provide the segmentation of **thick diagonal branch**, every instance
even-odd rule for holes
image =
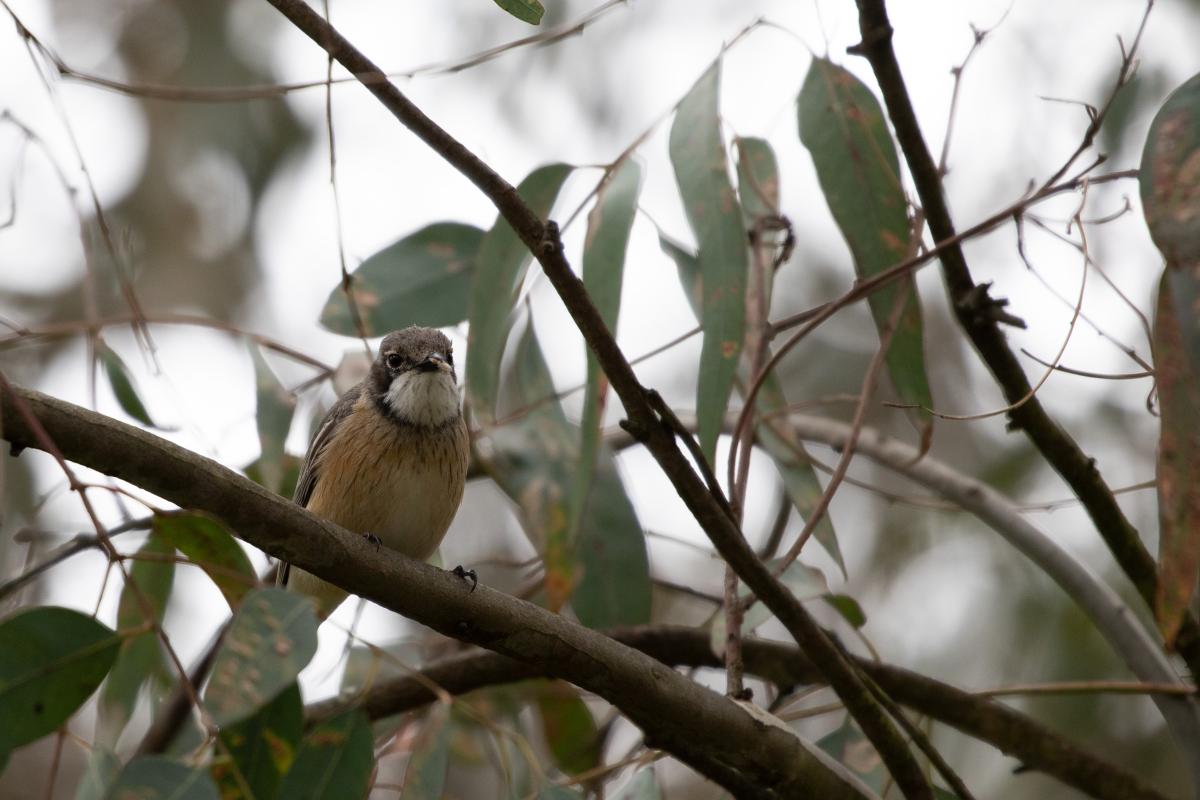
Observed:
[[[205,511],[222,519],[250,544],[445,634],[495,651],[599,695],[618,708],[645,732],[648,744],[671,753],[740,797],[862,798],[860,790],[831,761],[791,733],[760,724],[734,702],[695,683],[644,654],[536,606],[481,586],[475,591],[452,574],[371,545],[361,537],[322,520],[217,463],[142,430],[69,403],[18,387],[0,397],[0,435],[18,449],[43,447],[16,410],[19,402],[29,409],[67,459],[132,483],[180,506]]]

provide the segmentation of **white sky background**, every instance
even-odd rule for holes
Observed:
[[[859,38],[853,2],[638,0],[603,17],[583,34],[545,49],[511,54],[461,73],[398,83],[416,104],[513,183],[544,162],[608,163],[687,91],[725,42],[760,15],[790,32],[759,28],[728,53],[724,69],[722,106],[727,133],[768,137],[780,161],[784,211],[795,224],[801,256],[842,267],[841,291],[851,282],[850,260],[817,187],[811,163],[796,134],[795,99],[814,49],[845,65],[874,86],[866,61],[844,53]],[[1030,181],[1047,177],[1075,147],[1087,121],[1080,107],[1038,99],[1042,96],[1100,101],[1119,60],[1115,35],[1131,39],[1145,4],[1134,0],[1034,2],[896,2],[889,3],[901,65],[931,150],[940,151],[955,67],[971,45],[970,23],[989,28],[1008,13],[966,72],[946,186],[959,229],[1017,199]],[[453,219],[489,228],[496,213],[479,192],[406,131],[360,87],[346,84],[333,90],[343,234],[349,265],[430,222]],[[357,343],[319,329],[316,318],[339,273],[321,88],[288,95],[293,110],[316,131],[311,149],[275,176],[257,219],[265,280],[258,293],[258,311],[242,324],[332,364]],[[198,328],[155,328],[165,376],[152,376],[126,336],[113,331],[107,338],[140,373],[140,386],[153,415],[183,428],[171,438],[234,467],[257,455],[252,368],[241,344]],[[531,33],[485,0],[444,0],[438,3],[334,1],[334,24],[387,71],[448,60]],[[972,543],[947,541],[947,547],[918,559],[884,600],[862,589],[872,631],[887,657],[904,664],[950,643],[997,577],[985,568],[971,574]],[[1141,413],[1149,382],[1099,382],[1057,375],[1041,391],[1042,400],[1099,459],[1105,477],[1113,487],[1150,478],[1157,423]],[[0,233],[0,285],[34,291],[75,281],[81,262],[76,220],[40,154],[30,152],[18,187],[18,223]],[[103,90],[69,82],[58,87],[104,206],[114,206],[140,173],[145,134],[137,102]],[[618,339],[630,356],[652,348],[695,325],[670,262],[659,253],[652,223],[639,215],[630,247]],[[1071,313],[1018,263],[1010,229],[967,246],[975,281],[996,280],[994,295],[1010,298],[1029,330],[1008,330],[1012,344],[1050,359],[1060,344]],[[1133,181],[1093,195],[1092,217],[1115,211],[1127,195],[1136,212],[1092,241],[1101,265],[1138,307],[1147,309],[1161,265],[1141,222]],[[0,24],[0,103],[45,138],[74,183],[82,184],[68,142],[11,24]],[[1173,88],[1198,69],[1194,20],[1178,1],[1157,3],[1143,45],[1143,60],[1166,68]],[[22,20],[76,68],[120,78],[109,37],[55,28],[45,0],[7,0]],[[629,486],[645,527],[703,541],[649,457],[633,452],[622,458]],[[583,380],[582,341],[546,281],[533,280],[532,296],[539,334],[560,388]],[[647,170],[641,206],[673,236],[691,240],[666,154],[667,121],[638,152]],[[284,26],[274,41],[243,40],[244,54],[268,62],[284,82],[322,79],[325,57],[307,38]],[[698,338],[639,369],[678,408],[691,408]],[[1084,309],[1107,333],[1150,357],[1136,318],[1092,273]],[[1131,411],[1144,445],[1137,459],[1119,458],[1082,415],[1100,399]],[[81,558],[58,569],[44,600],[91,610],[99,583],[98,559]],[[1099,372],[1129,372],[1137,367],[1081,321],[1062,363]],[[1080,275],[1079,254],[1042,236],[1030,240],[1030,256],[1058,291],[1074,299]],[[1082,512],[1066,510],[1033,518],[1102,569],[1109,561]],[[40,375],[17,375],[54,395],[87,404],[82,345]],[[825,299],[798,258],[780,273],[778,290],[806,307]],[[749,530],[769,524],[770,468],[755,470]],[[76,501],[60,497],[48,505],[44,526],[63,531],[84,530]],[[974,370],[974,403],[939,410],[969,414],[1003,405],[984,372]],[[601,174],[589,168],[575,174],[554,215],[562,221]],[[489,42],[464,46],[456,28],[464,14],[491,17]],[[1149,117],[1132,119],[1131,148],[1100,169],[1136,167]],[[0,188],[11,185],[17,140],[11,128],[0,127]],[[843,531],[853,530],[864,495],[847,487],[833,512]],[[452,529],[447,560],[474,547],[455,538],[482,536],[483,514]],[[925,312],[946,302],[935,266],[920,273]],[[213,205],[213,226],[244,224],[220,213],[236,200],[236,186],[218,183],[231,197]],[[564,237],[576,269],[585,220],[581,215]],[[286,386],[308,377],[304,368],[272,358]],[[968,428],[983,446],[1003,429],[999,419]],[[245,0],[233,18],[276,15],[265,3]],[[655,543],[655,568],[668,568],[681,551]],[[1145,521],[1153,496],[1145,493],[1122,501]],[[595,127],[585,106],[610,98],[605,125]],[[1042,206],[1044,215],[1066,219],[1077,197]],[[1048,481],[1030,495],[1040,499],[1066,496],[1061,484]],[[851,571],[868,549],[844,538]],[[102,385],[99,410],[123,416]],[[952,421],[938,426],[939,443],[959,435]],[[292,450],[302,451],[308,429],[293,429]],[[570,2],[570,19],[600,3]],[[866,348],[875,336],[867,327],[852,344]],[[43,491],[59,480],[48,467],[41,472]],[[26,322],[0,295],[0,313]],[[969,448],[957,451],[960,466],[970,473]],[[199,637],[179,643],[185,655],[201,645]],[[203,581],[180,570],[177,580],[199,587]],[[945,566],[959,571],[950,585]],[[215,591],[208,601],[217,622]]]

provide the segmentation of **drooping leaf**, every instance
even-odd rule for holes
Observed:
[[[73,714],[99,686],[115,660],[122,640],[115,632],[85,614],[61,607],[34,607],[20,611],[0,624],[0,755],[16,747],[33,741],[55,730]]]
[[[261,455],[256,462],[263,487],[278,494],[282,487],[285,469],[284,460],[284,447],[294,414],[296,402],[280,383],[258,349],[252,346],[251,351],[255,369],[256,389],[256,419]]]
[[[374,764],[373,745],[370,726],[362,712],[352,711],[321,724],[304,737],[291,767],[284,779],[278,796],[290,800],[362,800],[366,797]]]
[[[477,270],[471,286],[466,381],[466,393],[473,412],[484,424],[493,421],[499,384],[501,360],[508,337],[515,294],[521,283],[532,256],[511,226],[499,216],[480,244]],[[573,168],[564,164],[552,164],[535,169],[517,188],[518,193],[535,213],[546,220],[561,187]]]
[[[636,209],[641,180],[641,168],[631,157],[619,164],[597,194],[596,203],[588,217],[588,229],[584,244],[582,275],[584,285],[610,331],[615,334],[619,313],[626,253]],[[594,354],[587,349],[587,379],[581,424],[582,434],[579,460],[570,496],[570,529],[573,536],[579,529],[594,474],[608,387],[606,379]]]
[[[131,798],[138,800],[219,800],[218,791],[206,769],[190,766],[162,756],[138,756],[127,764],[110,788],[107,797],[116,800]]]
[[[794,507],[802,519],[808,520],[820,501],[824,490],[817,477],[816,471],[804,448],[803,443],[796,434],[785,413],[788,404],[777,377],[773,373],[763,382],[757,397],[757,441],[772,459],[779,473],[786,492]],[[813,535],[846,577],[846,568],[831,517],[827,511],[818,522]]]
[[[440,800],[443,796],[443,789],[449,764],[450,718],[451,705],[444,703],[436,703],[429,709],[405,772],[404,787],[401,796],[402,800]]]
[[[557,766],[566,774],[577,775],[597,767],[600,762],[600,735],[593,716],[574,688],[562,682],[550,682],[540,687],[536,697],[537,707],[540,715],[543,735]]]
[[[615,798],[615,800],[661,800],[662,796],[657,780],[653,765],[647,765],[638,770]]]
[[[725,146],[721,133],[718,106],[721,61],[717,60],[697,82],[680,104],[670,133],[669,152],[685,210],[699,246],[699,258],[704,288],[701,322],[704,338],[701,357],[697,398],[698,436],[702,452],[711,463],[732,389],[744,337],[745,314],[744,297],[748,263],[746,236],[741,209],[729,178]]]
[[[102,800],[108,796],[108,787],[112,785],[121,771],[121,761],[107,747],[92,747],[88,757],[88,763],[85,764],[74,794],[74,800]],[[4,771],[0,765],[0,772]]]
[[[866,615],[860,605],[853,597],[843,594],[831,593],[823,596],[824,601],[833,608],[854,628],[861,628],[867,621]]]
[[[234,724],[254,714],[295,682],[297,676],[315,652],[317,623],[312,600],[305,596],[274,588],[254,589],[244,597],[235,614],[213,666],[211,679],[205,694],[206,705],[217,724],[223,727]]]
[[[777,236],[771,229],[760,224],[764,221],[780,216],[780,186],[777,161],[773,150],[766,140],[750,137],[738,137],[734,141],[737,156],[736,167],[738,182],[738,193],[747,230],[752,232],[759,228],[758,234],[765,244]],[[746,301],[748,325],[754,324],[753,307],[760,304],[768,317],[774,279],[773,268],[761,269],[761,275],[750,274]],[[750,269],[757,269],[757,259],[752,257]],[[762,296],[758,303],[753,303],[759,292]],[[754,331],[749,329],[749,334],[753,337]]]
[[[853,257],[856,273],[861,278],[872,276],[912,255],[911,230],[896,150],[880,105],[870,90],[851,73],[824,58],[814,58],[798,98],[800,139],[811,155],[827,203]],[[930,409],[932,402],[924,358],[922,316],[914,279],[909,274],[872,293],[867,299],[877,328],[882,336],[899,295],[907,298],[886,354],[886,365],[892,382],[903,401]],[[928,414],[920,412],[913,419],[928,422]]]
[[[206,572],[216,585],[233,610],[245,595],[257,585],[258,579],[248,557],[231,534],[219,520],[200,512],[180,511],[159,513],[154,516],[152,524],[154,532]]]
[[[213,761],[212,774],[221,791],[223,800],[261,800],[278,797],[282,780],[294,761],[303,731],[303,706],[298,686],[293,684],[251,717],[221,730],[219,735],[232,761]],[[250,795],[246,794],[243,787],[250,789]]]
[[[767,141],[752,137],[738,137],[735,141],[737,153],[737,171],[740,202],[748,225],[758,218],[780,214],[780,187],[777,161],[773,150]]]
[[[544,8],[539,0],[494,0],[498,6],[521,21],[534,25],[539,25],[544,13]]]
[[[130,580],[122,587],[118,610],[118,630],[126,636],[101,691],[98,709],[97,740],[105,746],[114,749],[121,734],[131,717],[142,686],[162,663],[162,656],[156,633],[151,629],[134,635],[130,633],[152,622],[161,624],[173,583],[175,564],[171,559],[175,548],[152,531],[138,551],[130,569]],[[152,618],[148,618],[138,594],[149,604]]]
[[[802,519],[808,519],[822,496],[823,490],[812,464],[783,412],[788,405],[777,376],[771,373],[762,384],[755,403],[759,413],[757,423],[757,440],[774,461],[790,500]],[[701,313],[700,302],[703,292],[703,283],[697,256],[682,245],[660,231],[659,235],[660,247],[675,262],[683,289],[698,317]],[[844,561],[831,518],[826,513],[818,523],[813,535],[846,576]]]
[[[612,451],[602,444],[598,450],[595,474],[576,540],[569,539],[568,498],[579,456],[579,430],[567,420],[558,402],[534,404],[534,400],[544,400],[554,389],[531,323],[522,335],[514,357],[512,381],[528,411],[520,417],[490,430],[491,452],[485,460],[485,468],[505,493],[519,505],[523,526],[545,559],[548,606],[558,608],[568,599],[582,623],[595,628],[647,622],[650,606],[649,570],[643,531],[619,477]]]
[[[1159,582],[1155,605],[1158,625],[1167,643],[1172,643],[1195,590],[1197,569],[1200,565],[1200,498],[1195,489],[1200,478],[1200,339],[1200,236],[1196,223],[1200,216],[1200,74],[1190,79],[1169,96],[1152,123],[1143,154],[1139,178],[1144,211],[1151,236],[1166,259],[1166,270],[1159,285],[1154,334],[1154,360],[1161,411],[1157,472],[1157,486],[1160,513]]]
[[[102,800],[108,796],[109,788],[121,771],[121,763],[113,752],[101,746],[97,746],[92,749],[76,789],[74,800]]]
[[[137,390],[132,376],[124,362],[103,340],[97,338],[96,351],[117,401],[124,412],[147,427],[167,430],[152,420]]]
[[[351,275],[351,293],[368,336],[379,336],[410,325],[441,327],[456,325],[467,318],[470,287],[475,274],[478,252],[485,232],[476,227],[456,222],[433,223],[395,242],[369,257]],[[349,336],[359,336],[346,294],[339,284],[332,289],[320,317],[320,324],[333,332]]]
[[[1167,644],[1173,642],[1194,593],[1200,562],[1200,403],[1200,372],[1187,355],[1172,293],[1174,286],[1165,274],[1160,283],[1154,330],[1154,362],[1161,413],[1156,482],[1159,504],[1160,532],[1159,555],[1159,580],[1155,602],[1158,625]]]

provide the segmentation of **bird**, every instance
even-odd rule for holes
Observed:
[[[302,465],[293,501],[321,517],[409,557],[424,561],[436,551],[457,511],[463,495],[470,451],[468,430],[463,416],[450,340],[438,329],[413,326],[385,335],[366,377],[340,397],[321,421]],[[315,599],[319,618],[324,619],[347,597],[348,592],[300,569],[284,564],[279,576],[288,590],[303,593]],[[454,573],[472,579],[474,589],[474,572],[457,567]]]

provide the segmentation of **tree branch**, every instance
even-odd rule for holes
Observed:
[[[220,517],[250,544],[444,634],[498,652],[605,698],[643,730],[650,745],[668,752],[741,797],[861,798],[866,796],[841,767],[811,745],[785,730],[760,724],[734,702],[696,684],[648,656],[536,606],[481,586],[475,591],[449,573],[369,544],[365,539],[321,519],[217,463],[132,426],[34,391],[16,387],[0,395],[0,435],[16,448],[42,449],[43,445],[17,411],[18,403],[30,411],[67,459],[129,482],[170,501]]]
[[[1072,437],[1051,419],[1035,395],[1008,413],[1010,429],[1023,429],[1035,447],[1075,492],[1123,571],[1130,578],[1149,607],[1153,608],[1158,578],[1154,561],[1097,469],[1095,459],[1086,455]],[[935,241],[951,240],[957,234],[945,200],[940,175],[921,132],[892,45],[893,33],[883,0],[857,0],[862,42],[851,50],[866,57],[873,70]],[[987,287],[974,283],[960,245],[954,244],[943,249],[941,259],[943,274],[958,322],[997,381],[1009,403],[1018,403],[1030,393],[1030,383],[991,311],[996,302],[987,295]],[[1194,675],[1200,673],[1200,626],[1190,614],[1185,619],[1176,646]]]
[[[539,262],[624,405],[630,431],[645,444],[722,557],[768,607],[826,675],[832,687],[873,744],[906,797],[932,800],[932,789],[901,732],[865,686],[839,647],[829,639],[791,592],[770,574],[712,493],[702,483],[678,447],[673,434],[651,407],[649,398],[581,282],[564,257],[556,224],[544,222],[524,203],[512,185],[428,117],[388,80],[381,70],[301,0],[267,0],[295,26],[348,70],[405,126],[478,187],[485,194]]]
[[[910,708],[990,744],[1020,761],[1027,768],[1040,771],[1100,800],[1167,800],[1164,796],[1129,773],[1092,754],[1026,716],[992,699],[981,697],[910,671],[860,658],[857,665],[893,697]],[[351,698],[326,700],[307,707],[306,721],[310,727],[353,707],[363,710],[373,721],[426,705],[436,700],[429,683],[457,696],[478,689],[540,676],[538,670],[495,653],[471,652],[448,657],[421,669],[420,676],[404,676],[384,681]],[[721,661],[713,654],[706,632],[677,626],[645,626],[609,631],[614,638],[672,666],[721,668]],[[768,680],[782,688],[824,683],[820,673],[798,649],[784,644],[749,638],[743,642],[746,671]]]

